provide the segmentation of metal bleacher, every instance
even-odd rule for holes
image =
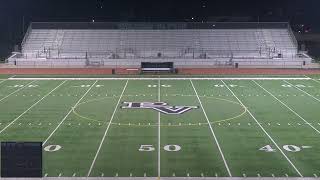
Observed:
[[[288,23],[177,23],[32,23],[29,28],[22,43],[22,55],[17,58],[9,59],[9,63],[22,66],[83,66],[94,65],[116,67],[137,67],[144,61],[164,62],[169,61],[174,62],[176,66],[186,67],[191,66],[205,67],[212,66],[232,66],[236,63],[243,65],[256,65],[260,66],[267,65],[286,65],[299,66],[306,62],[311,62],[311,58],[298,56],[298,46],[295,38]]]

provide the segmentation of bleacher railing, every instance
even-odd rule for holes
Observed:
[[[288,24],[288,28],[289,34],[291,38],[291,39],[293,42],[297,50],[298,53],[298,42],[294,34],[290,25],[291,24]]]
[[[28,28],[26,32],[22,41],[21,46],[22,51],[23,51],[25,43],[26,43],[27,39],[28,38],[30,33],[32,29],[32,23],[31,23]]]
[[[148,23],[144,22],[32,22],[31,24],[33,29],[120,29],[124,30],[129,29],[137,29],[135,30],[141,29],[152,30],[157,29],[161,30],[170,29],[255,29],[253,28],[259,29],[264,28],[262,29],[267,29],[288,28],[288,22],[202,22],[152,22]]]

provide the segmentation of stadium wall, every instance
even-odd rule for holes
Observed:
[[[0,74],[15,75],[110,75],[115,74],[117,75],[140,74],[140,70],[138,69],[116,68],[118,69],[104,68],[45,68],[5,68],[1,67],[0,70]],[[207,68],[200,69],[192,68],[181,68],[177,70],[178,74],[183,75],[224,75],[228,74],[239,75],[243,74],[246,75],[305,75],[320,74],[320,69],[260,69],[244,68],[240,69],[228,68],[221,68],[217,69]]]

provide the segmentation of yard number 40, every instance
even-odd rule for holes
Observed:
[[[295,145],[285,145],[284,144],[283,149],[289,152],[297,152],[301,151],[302,148],[311,148],[308,146],[304,146],[300,147]],[[264,146],[259,149],[261,151],[270,152],[274,152],[277,150],[271,147],[273,146],[269,145],[265,145],[267,146]]]

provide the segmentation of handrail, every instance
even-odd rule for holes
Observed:
[[[21,44],[21,50],[25,49],[24,48],[24,46],[30,33],[32,29],[32,24],[31,22],[24,36],[23,40]]]
[[[288,28],[289,34],[291,38],[291,39],[293,42],[296,48],[296,49],[298,53],[298,44],[297,39],[296,39],[291,27],[289,23],[288,24]]]

